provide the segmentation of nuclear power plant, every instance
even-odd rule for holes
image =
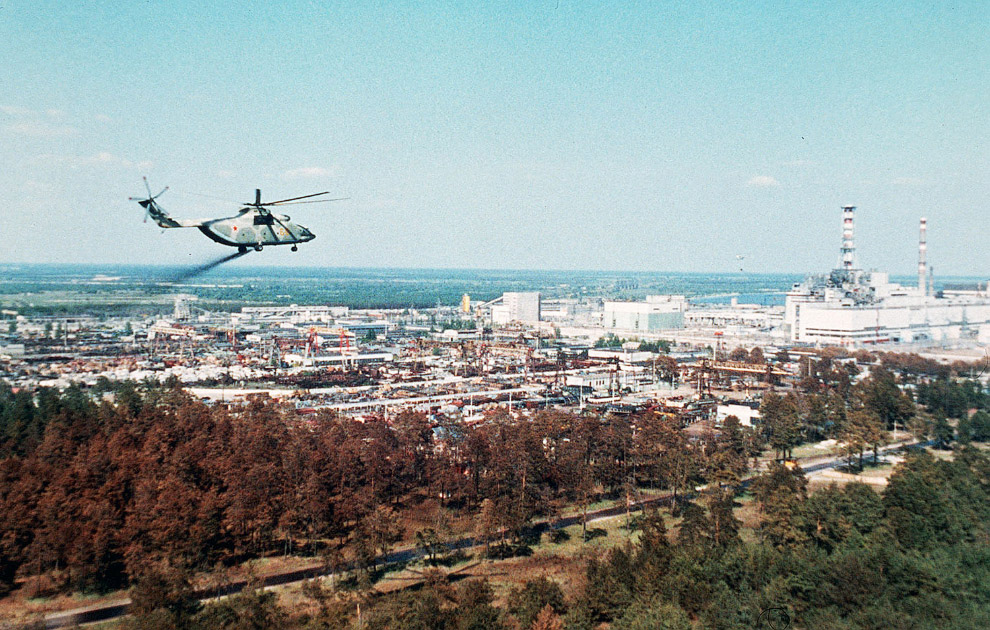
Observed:
[[[862,270],[857,262],[855,242],[855,206],[843,206],[842,211],[842,236],[839,263],[830,273],[810,276],[804,282],[796,283],[786,296],[783,328],[792,342],[821,345],[856,346],[887,343],[937,344],[941,345],[967,341],[990,343],[990,293],[985,285],[974,290],[943,291],[936,294],[933,285],[933,272],[927,261],[927,219],[920,218],[917,286],[904,286],[890,282],[888,272]]]

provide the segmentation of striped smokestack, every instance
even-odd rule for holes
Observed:
[[[926,218],[920,218],[920,225],[919,249],[918,270],[918,287],[923,295],[927,295],[927,278],[928,272],[926,259],[927,249],[927,223]]]
[[[854,223],[855,206],[843,206],[843,225],[841,255],[841,260],[842,268],[848,271],[854,269],[855,265]]]

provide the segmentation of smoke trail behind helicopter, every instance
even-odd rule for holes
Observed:
[[[183,271],[170,279],[171,282],[179,283],[189,280],[205,273],[224,263],[234,260],[250,252],[247,251],[238,251],[231,254]]]

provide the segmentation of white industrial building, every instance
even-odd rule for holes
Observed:
[[[501,303],[491,305],[491,318],[493,324],[502,325],[514,322],[531,323],[541,321],[541,296],[539,292],[505,292],[497,301]]]
[[[688,303],[684,295],[652,295],[646,297],[645,302],[620,302],[606,301],[604,305],[604,313],[603,324],[608,329],[627,331],[639,331],[644,332],[683,328]]]
[[[347,306],[305,305],[301,306],[293,304],[289,306],[243,306],[240,314],[232,314],[233,318],[244,321],[286,322],[294,324],[318,322],[327,323],[333,322],[336,318],[347,317],[350,312]]]
[[[586,393],[600,393],[608,391],[610,384],[614,383],[614,378],[612,374],[608,372],[585,372],[576,374],[568,374],[565,378],[565,386],[575,388]]]
[[[918,281],[917,286],[903,286],[890,282],[887,273],[857,269],[853,236],[854,206],[845,206],[843,210],[843,235],[840,266],[827,275],[810,276],[804,282],[795,284],[785,298],[784,329],[792,342],[820,345],[855,346],[882,343],[948,343],[969,340],[985,343],[990,342],[990,295],[985,291],[956,292],[948,294],[935,294],[932,285],[931,272],[926,263],[926,220],[921,218]]]
[[[711,306],[704,308],[693,307],[685,313],[685,326],[689,328],[697,328],[714,327],[723,328],[732,326],[756,329],[762,329],[779,328],[783,319],[783,309],[779,306],[762,306],[754,304],[737,304],[734,297],[731,306]]]

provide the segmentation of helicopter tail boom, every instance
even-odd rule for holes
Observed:
[[[140,205],[145,208],[149,216],[162,228],[197,227],[203,226],[204,222],[199,220],[192,220],[174,219],[157,204],[154,199],[150,199],[139,200]]]

